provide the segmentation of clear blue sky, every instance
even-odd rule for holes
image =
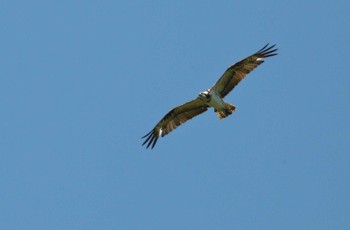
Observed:
[[[13,1],[5,0],[0,2],[0,106],[0,229],[12,230],[101,229],[141,230],[278,229],[350,229],[350,7],[349,1],[183,1]],[[141,138],[173,107],[195,98],[199,92],[212,86],[229,65],[257,51],[268,42],[278,44],[279,55],[271,58],[253,72],[224,99],[237,106],[237,111],[227,119],[219,121],[212,110],[189,122],[159,141],[153,150],[144,149]]]

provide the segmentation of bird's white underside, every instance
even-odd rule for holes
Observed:
[[[221,97],[217,94],[215,90],[214,90],[212,91],[211,92],[211,99],[207,104],[212,107],[218,111],[221,111],[226,109],[225,103],[224,102]]]

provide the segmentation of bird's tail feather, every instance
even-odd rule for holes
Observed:
[[[225,102],[226,109],[225,110],[217,111],[216,110],[217,115],[220,120],[224,118],[225,118],[230,115],[234,112],[236,108],[235,106]]]

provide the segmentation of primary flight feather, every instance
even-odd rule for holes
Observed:
[[[235,110],[235,106],[225,102],[222,100],[244,77],[259,65],[264,62],[264,58],[270,57],[276,55],[277,49],[274,49],[275,45],[270,46],[267,44],[257,52],[250,56],[249,56],[229,67],[215,84],[211,88],[200,93],[197,98],[193,100],[174,108],[167,113],[156,125],[149,133],[141,138],[146,138],[142,145],[147,144],[146,148],[150,147],[153,148],[156,144],[159,137],[163,137],[182,124],[196,116],[206,111],[209,107],[213,107],[219,119],[222,119],[230,115]]]

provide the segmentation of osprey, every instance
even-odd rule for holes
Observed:
[[[220,120],[232,114],[236,108],[235,106],[223,101],[223,99],[244,77],[259,65],[263,63],[265,58],[277,55],[277,49],[273,49],[275,45],[270,46],[267,44],[255,54],[251,55],[229,67],[215,84],[209,89],[199,93],[197,98],[179,106],[174,108],[167,113],[156,125],[149,133],[142,137],[147,139],[143,143],[143,145],[147,144],[147,148],[151,146],[152,150],[159,137],[163,137],[182,124],[196,116],[206,111],[209,107],[213,107],[217,115]]]

